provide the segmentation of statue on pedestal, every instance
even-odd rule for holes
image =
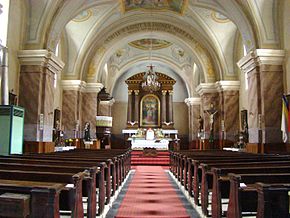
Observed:
[[[88,122],[85,123],[84,134],[84,141],[91,141],[90,132],[90,123]]]
[[[198,119],[199,125],[199,133],[201,133],[202,132],[204,127],[203,128],[204,124],[204,121],[202,117],[200,115]]]

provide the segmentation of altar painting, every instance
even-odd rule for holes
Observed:
[[[160,126],[160,102],[158,97],[152,94],[147,94],[149,95],[145,95],[141,100],[141,102],[140,109],[141,107],[140,116],[141,126],[144,127],[156,127]]]

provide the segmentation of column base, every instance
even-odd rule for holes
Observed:
[[[24,141],[24,149],[23,153],[43,153],[54,152],[55,144],[54,142],[46,142],[28,141]]]

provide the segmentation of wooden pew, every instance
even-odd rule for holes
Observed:
[[[37,182],[30,181],[26,181],[6,180],[0,179],[0,193],[2,194],[8,192],[30,194],[30,206],[29,217],[34,218],[42,217],[45,218],[60,218],[59,207],[59,193],[65,189],[66,184],[59,183]],[[11,207],[11,210],[15,210],[15,208]]]
[[[64,197],[64,202],[61,202],[60,207],[71,210],[71,218],[77,218],[85,216],[83,212],[82,197],[82,181],[85,175],[84,173],[71,174],[69,173],[63,173],[41,172],[30,171],[10,170],[4,170],[0,169],[0,179],[7,180],[30,181],[42,182],[46,182],[61,183],[66,185],[66,189],[63,189],[60,194],[60,198]],[[74,186],[69,187],[70,183]],[[68,205],[64,204],[68,202]]]
[[[35,154],[26,155],[22,158],[27,158],[46,159],[53,160],[51,159],[58,160],[60,159],[65,160],[71,160],[88,161],[105,162],[106,164],[104,173],[105,171],[106,193],[106,204],[108,204],[111,196],[112,195],[114,194],[116,189],[120,186],[123,181],[125,177],[124,162],[124,155],[119,155],[118,157],[110,159],[106,157],[100,157],[87,155],[87,153],[86,152],[82,152],[78,151],[81,153],[72,152],[68,153],[64,152],[60,152],[44,154],[41,155]],[[111,174],[112,176],[112,181],[111,178]],[[130,171],[126,172],[127,173]]]
[[[87,174],[84,178],[83,183],[84,183],[82,191],[82,196],[84,197],[88,197],[87,215],[85,215],[89,218],[97,216],[96,215],[96,181],[97,167],[90,167],[88,168],[80,167],[64,166],[66,167],[61,166],[47,165],[32,164],[28,164],[22,163],[23,164],[15,163],[1,163],[0,161],[0,169],[9,170],[33,171],[42,172],[47,172],[68,173],[74,173],[83,172]]]
[[[9,163],[30,164],[36,164],[60,166],[64,167],[64,168],[68,166],[75,167],[75,166],[80,167],[88,168],[89,167],[95,167],[97,163],[93,162],[78,161],[76,160],[72,161],[68,160],[49,160],[43,159],[29,158],[31,159],[25,158],[21,158],[21,156],[6,158],[8,157],[1,157],[0,155],[0,162]],[[105,163],[99,163],[97,172],[96,176],[91,177],[96,178],[95,182],[98,189],[98,209],[97,213],[98,215],[102,214],[103,211],[105,206],[105,188],[104,175],[104,171]],[[90,203],[94,205],[94,200]],[[93,205],[90,207],[94,208],[94,206]],[[93,182],[92,180],[92,185],[94,185]]]
[[[216,168],[217,167],[212,168],[210,172],[203,173],[202,192],[201,191],[202,201],[202,210],[204,214],[208,214],[207,208],[208,204],[208,196],[209,194],[207,186],[212,187],[212,202],[211,206],[212,210],[212,217],[221,217],[223,213],[222,208],[222,198],[229,198],[229,193],[230,189],[229,184],[229,178],[227,175],[230,173],[242,174],[247,173],[247,174],[268,173],[290,173],[290,162],[288,162],[288,166],[282,166],[278,163],[261,162],[256,164],[252,163],[248,163],[248,166],[243,165],[234,167],[232,166],[227,166]],[[208,180],[208,177],[212,177],[212,179]]]
[[[289,183],[277,184],[273,183],[275,184],[256,183],[256,186],[258,194],[258,195],[257,218],[272,218],[276,217],[283,218],[287,218],[290,216],[289,211],[289,196],[288,194],[290,190],[290,185]]]
[[[230,165],[236,164],[238,165],[243,163],[247,164],[255,162],[271,162],[280,161],[278,162],[286,161],[290,161],[290,156],[286,156],[281,157],[275,156],[269,156],[265,155],[267,156],[249,157],[237,157],[233,160],[232,157],[223,157],[215,158],[217,157],[207,159],[203,159],[191,160],[191,165],[189,168],[190,170],[188,174],[188,185],[192,185],[192,187],[189,187],[189,193],[190,193],[192,189],[194,194],[193,194],[195,202],[198,206],[199,202],[198,200],[199,196],[199,187],[202,181],[202,177],[201,164],[216,164],[227,165],[232,164]]]
[[[45,154],[46,155],[33,154],[22,156],[20,157],[31,159],[31,158],[36,159],[49,159],[55,159],[53,160],[64,159],[75,159],[83,161],[101,161],[106,160],[107,164],[107,168],[105,168],[106,184],[106,201],[105,203],[109,204],[111,193],[111,189],[112,191],[112,195],[113,195],[115,191],[117,186],[116,183],[116,179],[120,180],[119,181],[119,182],[123,181],[123,177],[125,176],[125,173],[128,173],[130,169],[127,165],[125,169],[124,165],[123,167],[121,162],[117,165],[120,169],[115,170],[114,165],[113,165],[109,163],[112,161],[108,159],[100,158],[96,157],[99,152],[86,152],[86,150],[77,150],[77,152],[61,152]],[[124,156],[127,158],[123,162],[129,165],[130,161],[129,156],[130,158],[130,151],[126,151],[125,155],[123,154],[118,156],[122,157]],[[112,169],[112,174],[113,174],[112,178],[113,188],[111,188],[110,170],[110,165],[111,165]],[[120,150],[119,153],[124,152],[124,150]],[[85,155],[89,157],[84,159]],[[105,155],[103,151],[101,155]],[[118,174],[116,175],[118,176],[114,176],[114,173]],[[20,155],[16,155],[17,158]],[[99,207],[103,209],[103,206]],[[101,194],[98,196],[102,196]],[[112,153],[111,156],[113,156]],[[100,202],[102,202],[101,199]]]
[[[257,201],[258,196],[257,191],[257,186],[255,183],[259,182],[266,183],[290,183],[290,173],[268,174],[238,174],[240,175],[229,173],[230,181],[230,196],[227,214],[227,218],[231,218],[233,217],[238,218],[242,217],[242,212],[257,212]],[[245,184],[246,186],[240,185]]]

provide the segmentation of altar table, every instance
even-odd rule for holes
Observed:
[[[154,148],[158,150],[168,150],[169,146],[169,142],[173,139],[169,138],[163,139],[151,140],[147,140],[143,138],[142,139],[138,138],[130,138],[127,140],[131,141],[131,149],[134,150],[143,150],[143,148]]]

